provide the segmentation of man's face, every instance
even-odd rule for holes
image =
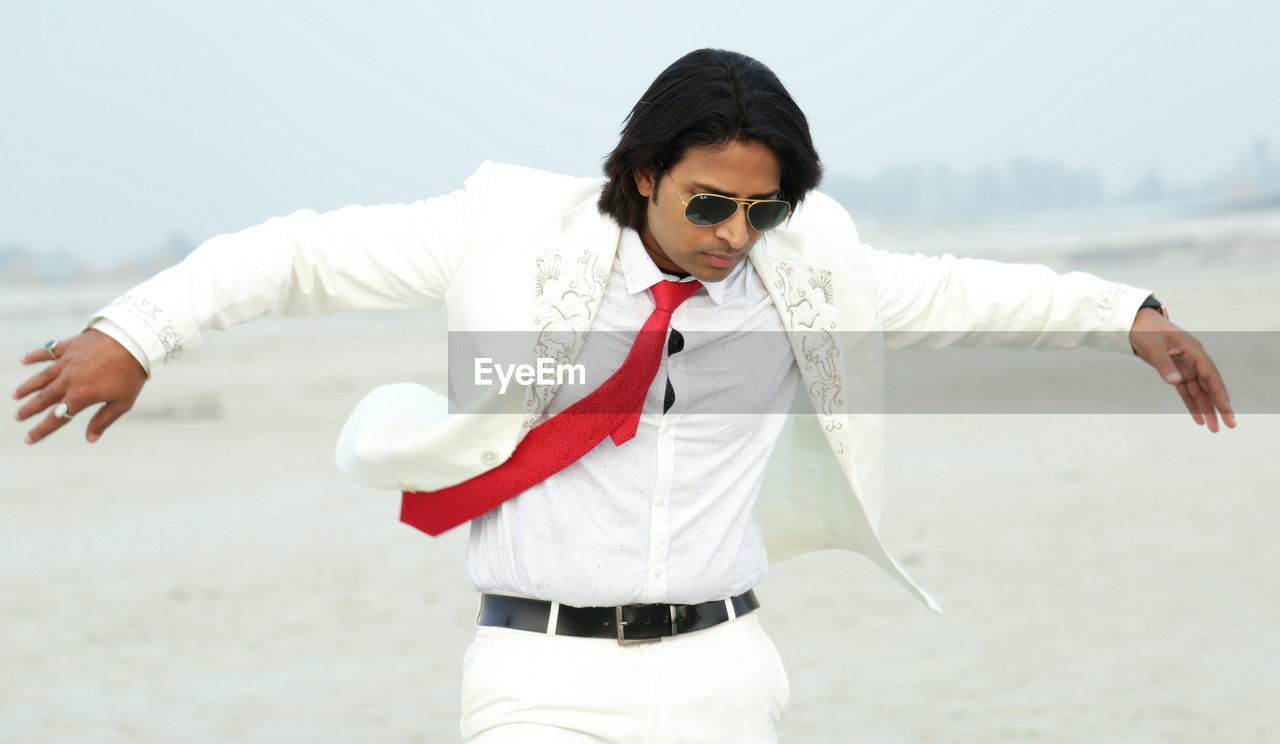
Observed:
[[[707,193],[747,199],[773,199],[779,194],[781,169],[776,155],[766,146],[758,142],[734,142],[723,145],[690,148],[679,162],[655,183],[652,171],[637,172],[635,176],[638,192],[648,198],[645,223],[639,232],[646,250],[657,266],[665,271],[690,274],[702,281],[716,282],[724,279],[746,256],[761,234],[747,222],[745,206],[740,206],[733,216],[721,223],[707,227],[694,226],[685,217],[681,194],[686,201],[695,194]]]

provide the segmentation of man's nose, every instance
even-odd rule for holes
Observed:
[[[746,217],[747,205],[740,205],[733,215],[717,226],[716,235],[734,250],[741,250],[746,246],[750,237],[751,228]]]

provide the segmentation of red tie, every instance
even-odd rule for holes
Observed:
[[[621,367],[596,390],[529,432],[506,462],[462,483],[434,492],[403,492],[401,521],[434,536],[481,515],[567,467],[591,450],[609,435],[618,446],[635,437],[643,404],[659,366],[672,312],[702,285],[696,281],[678,283],[663,281],[650,287],[657,306],[642,327]]]

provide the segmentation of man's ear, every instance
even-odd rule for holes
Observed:
[[[646,198],[650,198],[654,190],[655,176],[654,168],[648,167],[646,168],[639,168],[634,171],[633,175],[638,193]]]

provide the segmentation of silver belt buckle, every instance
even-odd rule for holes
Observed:
[[[623,618],[623,606],[615,606],[615,623],[617,642],[621,645],[634,645],[661,642],[661,637],[649,639],[629,639],[625,638],[624,628],[628,623]],[[669,606],[671,617],[671,624],[672,636],[676,635],[676,630],[675,611],[674,606]]]

